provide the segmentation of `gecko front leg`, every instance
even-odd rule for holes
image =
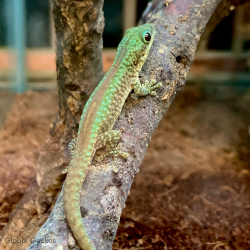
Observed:
[[[141,84],[139,79],[137,76],[135,79],[134,77],[132,84],[132,88],[133,88],[136,95],[138,96],[142,96],[151,95],[155,96],[156,94],[155,90],[163,85],[162,84],[161,82],[160,82],[156,84],[156,80],[154,78],[150,83],[147,79],[144,84]]]

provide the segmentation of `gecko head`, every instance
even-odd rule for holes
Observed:
[[[153,24],[147,23],[136,27],[130,28],[126,31],[123,38],[118,47],[118,54],[123,54],[123,56],[125,56],[127,60],[125,60],[128,64],[132,63],[135,65],[140,65],[142,66],[148,54],[153,42],[155,33],[155,29]]]
[[[136,27],[134,27],[127,29],[124,35],[124,38],[128,38],[132,39],[137,40],[138,43],[140,39],[141,41],[139,42],[143,42],[145,44],[152,44],[152,42],[154,38],[155,30],[154,25],[150,23],[147,23]]]
[[[135,27],[129,29],[125,32],[123,40],[125,40],[124,47],[137,48],[140,50],[149,50],[153,42],[155,33],[155,29],[153,24],[148,23]]]

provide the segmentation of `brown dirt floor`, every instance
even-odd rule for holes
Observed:
[[[165,250],[192,249],[220,250],[239,249],[243,250],[250,249],[250,142],[248,132],[248,126],[250,122],[250,102],[249,93],[244,96],[235,96],[225,100],[210,100],[199,85],[188,85],[176,99],[162,120],[158,129],[155,133],[141,167],[141,171],[136,177],[129,195],[114,244],[112,249],[161,249]],[[51,92],[30,92],[17,96],[12,109],[0,133],[0,230],[6,225],[10,214],[35,175],[35,168],[40,147],[46,138],[51,124],[57,111],[57,96],[55,91]],[[5,94],[6,100],[10,98]]]

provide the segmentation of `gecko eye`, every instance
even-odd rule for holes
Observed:
[[[149,43],[151,39],[151,35],[149,31],[147,31],[143,33],[143,38],[144,42]]]

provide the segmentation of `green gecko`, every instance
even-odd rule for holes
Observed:
[[[110,69],[101,81],[89,99],[83,110],[80,123],[77,140],[75,139],[68,145],[72,155],[72,159],[69,168],[63,172],[68,172],[63,191],[64,209],[69,226],[76,241],[82,250],[94,250],[95,246],[90,239],[83,224],[80,209],[80,194],[81,188],[93,158],[97,149],[105,147],[106,152],[102,157],[111,156],[115,159],[119,156],[128,157],[128,154],[119,151],[120,146],[121,132],[118,130],[112,130],[113,127],[131,90],[134,89],[135,94],[139,96],[156,95],[155,89],[163,85],[160,83],[156,84],[156,80],[147,81],[143,84],[140,83],[139,77],[139,73],[148,55],[154,39],[155,29],[153,24],[145,24],[140,26],[128,29],[119,45],[115,59]]]

